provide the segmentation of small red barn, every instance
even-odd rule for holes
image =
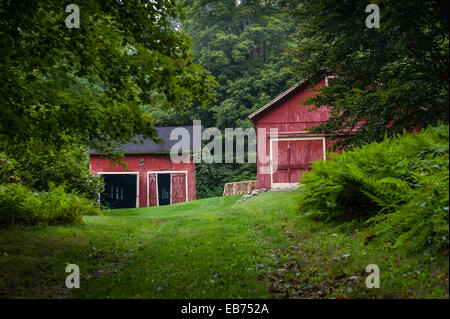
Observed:
[[[170,139],[170,134],[175,127],[157,127],[158,137],[162,142],[158,144],[150,140],[144,140],[144,144],[127,144],[120,148],[126,156],[120,160],[126,164],[126,169],[118,164],[112,164],[110,160],[103,158],[94,150],[88,150],[90,157],[90,172],[98,176],[103,176],[105,183],[105,190],[100,196],[101,202],[111,208],[130,208],[165,205],[194,200],[196,199],[195,175],[195,164],[192,159],[178,163],[171,161],[170,152],[173,145],[179,141]],[[184,127],[192,137],[192,127]]]
[[[326,151],[330,143],[326,136],[318,134],[310,134],[306,129],[325,121],[330,117],[326,106],[310,111],[312,107],[299,104],[315,93],[306,82],[295,85],[247,117],[257,129],[257,135],[264,134],[266,136],[258,136],[258,143],[265,142],[265,148],[258,144],[257,169],[258,188],[275,189],[283,189],[297,187],[301,173],[310,169],[311,162],[326,159]],[[313,88],[317,88],[326,85],[326,79]],[[271,129],[277,129],[277,133],[271,133]],[[265,150],[266,154],[260,154],[261,149]],[[274,148],[278,151],[273,152]]]

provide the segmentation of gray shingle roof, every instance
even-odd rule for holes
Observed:
[[[193,139],[193,126],[181,126],[179,127],[155,127],[155,130],[159,133],[157,138],[162,140],[161,143],[156,143],[149,139],[142,139],[142,136],[137,136],[137,139],[144,142],[143,144],[128,143],[119,148],[122,151],[126,154],[134,154],[157,153],[170,153],[172,146],[179,142],[181,140],[181,136],[174,136],[178,139],[174,140],[170,140],[171,131],[177,128],[182,128],[186,129],[189,133],[190,137],[189,150],[192,151]],[[89,149],[86,151],[90,154],[98,154],[100,153],[96,150]]]

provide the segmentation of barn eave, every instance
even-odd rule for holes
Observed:
[[[269,102],[254,112],[249,115],[248,118],[253,125],[253,126],[257,126],[254,120],[260,115],[270,110],[278,105],[282,101],[286,98],[288,98],[291,94],[295,93],[298,89],[302,89],[309,82],[307,81],[302,81],[297,83]]]

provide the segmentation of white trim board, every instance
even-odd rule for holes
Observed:
[[[188,200],[188,171],[181,171],[170,170],[166,171],[148,171],[147,174],[147,200],[146,198],[147,207],[149,207],[149,175],[152,174],[170,174],[170,193],[170,204],[172,204],[172,173],[182,173],[186,174],[185,183],[186,191],[186,195],[185,202],[189,201]],[[156,178],[156,190],[157,206],[159,206],[158,182],[158,178]]]
[[[273,180],[273,167],[272,162],[273,164],[272,155],[272,142],[282,141],[295,140],[322,140],[323,148],[323,161],[326,161],[326,137],[321,137],[317,136],[315,137],[269,137],[270,148],[270,152],[269,156],[270,160],[270,174],[271,188],[277,189],[296,188],[298,185],[298,183],[274,183]]]
[[[139,208],[139,172],[98,172],[96,173],[100,176],[103,175],[114,174],[119,175],[128,174],[132,174],[136,175],[136,186],[137,184],[136,191],[136,208]]]
[[[325,79],[325,86],[328,86],[329,84],[329,79],[335,78],[338,76],[334,75],[329,75],[331,76],[326,76]]]

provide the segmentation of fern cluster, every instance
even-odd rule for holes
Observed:
[[[342,154],[330,154],[330,160],[324,162],[320,161],[313,163],[313,170],[304,174],[301,179],[301,191],[299,197],[299,209],[312,217],[328,221],[335,220],[342,222],[364,221],[364,225],[372,227],[376,235],[392,242],[394,247],[407,248],[412,251],[448,249],[449,219],[449,126],[430,127],[418,133],[407,133],[376,143],[372,143]]]

